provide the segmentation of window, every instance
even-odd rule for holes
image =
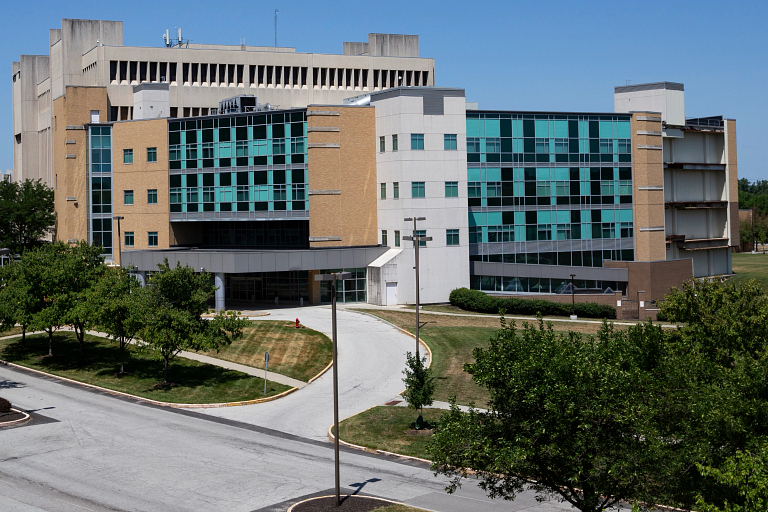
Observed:
[[[415,232],[417,237],[426,237],[426,230],[416,230]],[[427,242],[425,241],[427,240],[420,240],[419,243],[419,247],[426,247]]]
[[[151,148],[147,148],[147,162],[157,162],[157,148],[155,147],[149,147]]]
[[[569,149],[569,146],[568,139],[559,139],[559,138],[554,140],[555,148],[554,152],[557,153],[568,153]]]
[[[424,134],[411,134],[411,150],[424,150]]]
[[[148,189],[147,192],[147,203],[150,204],[157,204],[158,200],[157,191],[157,189]]]
[[[610,139],[600,139],[599,142],[599,151],[604,154],[613,153],[613,141]]]
[[[445,182],[445,197],[458,197],[458,182]]]
[[[425,182],[412,182],[412,198],[425,198]]]
[[[393,135],[392,136],[392,151],[394,152],[398,151],[398,136],[399,135],[395,134]]]
[[[444,134],[444,150],[457,150],[457,134]]]
[[[486,153],[500,153],[501,149],[500,150],[501,138],[486,138]]]
[[[501,197],[501,192],[502,186],[501,182],[487,182],[486,188],[487,192],[487,197]]]
[[[158,245],[158,232],[148,232],[148,246],[151,247],[157,247]]]
[[[382,230],[381,233],[381,243],[383,246],[387,246],[388,245],[387,234],[387,230]]]
[[[380,153],[384,153],[385,151],[385,136],[380,136],[379,139],[379,146]]]
[[[535,141],[535,153],[549,153],[549,139],[541,138],[537,138]]]
[[[468,197],[473,198],[478,198],[482,197],[482,186],[481,182],[468,182]]]
[[[474,137],[467,137],[467,153],[480,153],[480,138]]]
[[[394,231],[395,243],[395,247],[400,247],[400,231],[396,230]]]
[[[126,164],[132,164],[133,162],[133,150],[131,149],[124,149],[123,152],[124,153],[123,158],[123,163]]]
[[[459,245],[459,229],[447,229],[446,232],[446,246],[455,246]]]
[[[133,190],[125,190],[124,193],[124,204],[127,205],[133,205],[134,201]]]
[[[380,186],[380,198],[382,199],[386,199],[386,183],[381,183]]]
[[[395,199],[399,199],[399,182],[394,182],[393,185],[393,198]]]
[[[126,231],[125,234],[125,238],[124,245],[127,247],[133,247],[134,245],[134,232],[130,232]]]

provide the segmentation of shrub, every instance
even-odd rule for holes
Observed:
[[[1,397],[0,398],[0,412],[9,412],[11,409],[11,403],[7,400]]]
[[[515,315],[533,316],[537,314],[544,316],[568,316],[571,312],[571,304],[553,302],[541,299],[522,299],[513,297],[505,298],[492,297],[481,291],[464,288],[459,288],[452,291],[449,298],[451,304],[464,310],[488,313],[498,313],[501,308],[506,314]],[[574,307],[575,314],[581,317],[616,319],[616,311],[615,307],[593,303],[576,303]]]

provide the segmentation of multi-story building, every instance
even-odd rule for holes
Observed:
[[[65,85],[41,116],[52,116],[50,127],[37,132],[37,144],[45,145],[50,130],[50,180],[55,190],[56,238],[68,242],[83,239],[104,245],[107,260],[135,268],[143,280],[165,259],[213,272],[217,286],[216,305],[244,308],[277,297],[290,301],[327,302],[331,291],[313,276],[336,269],[349,269],[354,277],[340,286],[338,299],[376,304],[414,303],[415,246],[405,236],[424,235],[432,240],[420,242],[421,302],[445,302],[451,290],[463,286],[494,293],[551,296],[569,290],[569,282],[594,293],[619,292],[653,301],[688,278],[730,273],[730,247],[738,245],[735,121],[720,118],[685,119],[682,84],[665,83],[615,88],[615,113],[480,110],[466,101],[464,89],[435,87],[433,60],[418,58],[415,36],[370,35],[369,43],[344,43],[344,56],[306,55],[307,87],[301,66],[288,60],[298,55],[287,51],[208,48],[127,49],[99,44],[83,54],[98,53],[95,67],[83,66],[84,75],[106,76],[102,85]],[[51,33],[54,45],[101,23],[63,20],[61,34]],[[175,81],[158,74],[177,56]],[[213,64],[215,58],[232,60],[234,68]],[[14,170],[14,178],[23,179],[31,167]],[[132,50],[153,59],[145,67]],[[45,94],[38,96],[36,107],[45,106]]]

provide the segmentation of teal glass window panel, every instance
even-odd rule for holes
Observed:
[[[631,125],[630,121],[617,121],[617,137],[621,139],[631,139]]]
[[[412,198],[425,198],[425,182],[412,182]]]
[[[134,232],[125,232],[125,238],[124,245],[127,247],[133,247],[134,245]]]
[[[486,119],[485,124],[485,137],[500,137],[500,119]]]
[[[521,212],[517,211],[519,212],[514,212],[514,217],[516,226],[517,225],[524,225],[525,223],[525,212]]]
[[[501,140],[498,138],[485,138],[485,153],[500,153],[501,149]]]
[[[424,134],[419,134],[411,133],[411,150],[424,150]]]
[[[555,175],[554,179],[560,181],[568,181],[569,179],[569,169],[567,168],[555,168]]]
[[[134,203],[134,197],[133,190],[125,190],[124,193],[124,204],[127,205],[133,205]]]
[[[123,152],[123,163],[126,164],[132,164],[133,162],[133,150],[131,149],[124,149]]]
[[[568,210],[559,210],[555,212],[556,214],[556,219],[555,219],[558,224],[563,224],[570,223],[570,211]]]
[[[615,221],[615,210],[610,209],[612,210],[602,210],[601,217],[602,223],[607,223],[605,222],[611,223]]]
[[[549,131],[550,121],[548,120],[535,120],[535,137],[540,138],[550,138],[550,129]]]
[[[489,181],[501,181],[501,169],[499,168],[487,168],[486,171],[486,180]]]
[[[633,210],[631,209],[621,209],[619,215],[621,223],[622,222],[633,222]]]
[[[469,168],[468,171],[468,181],[474,182],[477,181],[481,181],[481,169],[479,168]]]
[[[467,137],[480,137],[480,132],[479,126],[480,120],[478,119],[473,119],[467,118],[466,122],[467,126]]]
[[[457,150],[457,134],[444,134],[444,150]]]
[[[536,171],[536,177],[537,181],[549,181],[550,179],[550,169],[548,168],[537,168]]]
[[[569,134],[568,133],[568,120],[554,120],[554,137],[559,138],[568,138]]]
[[[614,125],[613,121],[599,121],[599,138],[611,138],[615,137],[613,130]]]
[[[477,226],[482,225],[482,216],[481,212],[469,212],[468,221],[470,226]]]
[[[446,229],[446,246],[459,246],[459,229]]]
[[[445,197],[458,197],[458,182],[445,182]]]
[[[538,211],[537,214],[537,223],[540,224],[550,224],[551,222],[551,211]]]
[[[502,212],[488,212],[487,215],[487,224],[490,225],[501,225],[502,223]]]

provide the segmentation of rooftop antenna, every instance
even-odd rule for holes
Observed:
[[[625,85],[629,85],[629,84],[631,80],[627,79],[625,81]]]
[[[179,26],[178,31],[178,45],[181,46],[182,42],[182,30]]]
[[[167,47],[171,46],[169,34],[169,30],[167,28],[165,34],[163,34],[163,38],[165,46]]]
[[[277,19],[278,11],[279,10],[275,9],[274,16],[274,22],[275,42],[275,47],[277,47]]]

